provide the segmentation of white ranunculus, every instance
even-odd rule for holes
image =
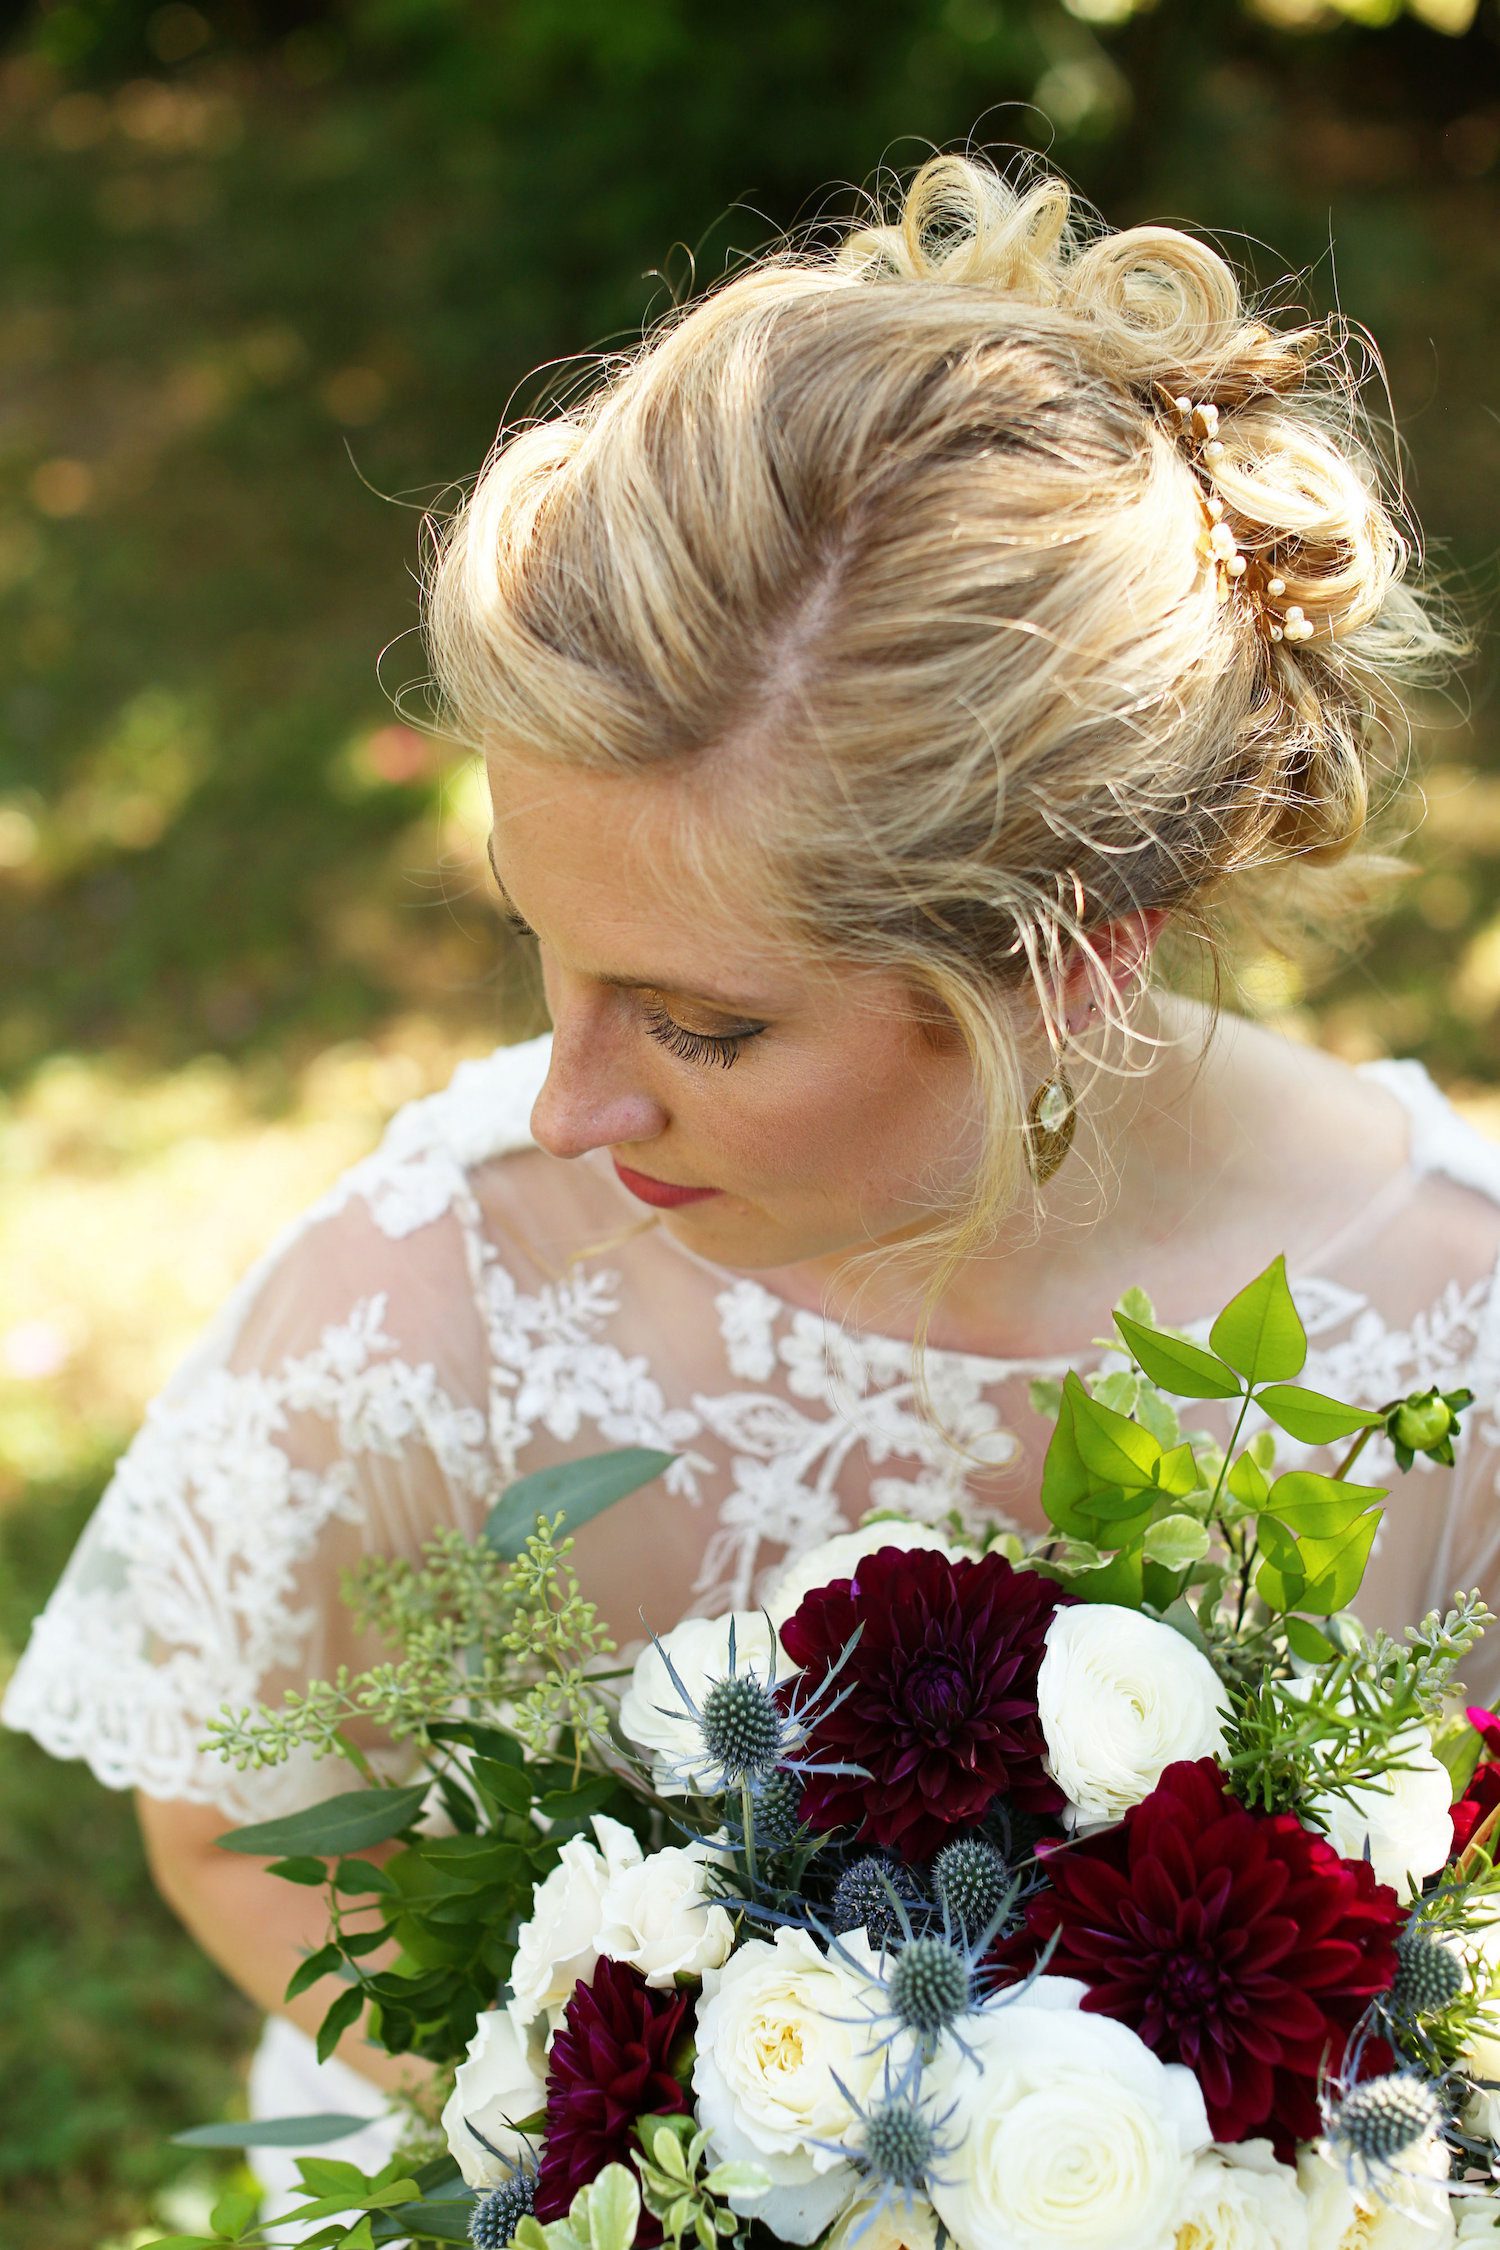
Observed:
[[[598,1847],[577,1835],[563,1844],[559,1861],[534,1891],[532,1915],[518,1933],[511,1984],[516,2020],[524,2026],[545,2014],[552,2017],[565,2006],[576,1984],[592,1975],[599,1957],[605,1891],[616,1876],[639,1864],[643,1856],[638,1840],[625,1825],[602,1814],[591,1820]]]
[[[1049,1626],[1037,1683],[1038,1710],[1047,1746],[1047,1765],[1068,1799],[1068,1823],[1082,1830],[1112,1823],[1151,1792],[1168,1764],[1221,1753],[1227,1698],[1210,1661],[1175,1629],[1121,1606],[1082,1603],[1058,1610]]]
[[[1455,2224],[1454,2241],[1459,2250],[1500,2250],[1500,2208],[1493,2197],[1487,2194],[1476,2197],[1452,2198],[1451,2209]]]
[[[1310,2250],[1308,2212],[1294,2169],[1277,2161],[1269,2140],[1252,2140],[1226,2146],[1217,2145],[1199,2157],[1190,2176],[1185,2211],[1178,2224],[1172,2250]]]
[[[1314,2144],[1298,2152],[1298,2176],[1309,2214],[1309,2250],[1449,2250],[1455,2239],[1455,2227],[1446,2183],[1449,2169],[1447,2150],[1435,2135],[1420,2148],[1402,2158],[1402,2174],[1385,2180],[1380,2193],[1352,2185],[1342,2164],[1331,2160],[1322,2144]]]
[[[1404,1901],[1446,1862],[1452,1846],[1452,1779],[1434,1753],[1430,1731],[1418,1724],[1397,1739],[1404,1769],[1383,1774],[1343,1795],[1328,1793],[1308,1801],[1309,1825],[1320,1829],[1342,1857],[1357,1861],[1366,1855],[1366,1841],[1375,1878],[1394,1887]]]
[[[693,2081],[699,2123],[710,2132],[715,2159],[759,2162],[771,2173],[772,2189],[745,2206],[775,2235],[792,2244],[810,2243],[838,2217],[858,2188],[859,2174],[833,2147],[856,2130],[855,2118],[834,2080],[838,2078],[862,2107],[881,2088],[883,2063],[874,2016],[880,1965],[861,1930],[840,1941],[857,1966],[821,1951],[808,1931],[782,1926],[771,1941],[751,1939],[721,1967],[706,1971],[698,2010]]]
[[[467,2060],[458,2067],[454,2090],[442,2112],[441,2123],[452,2156],[469,2188],[482,2189],[500,2185],[509,2175],[509,2162],[523,2154],[524,2137],[513,2128],[545,2107],[545,2088],[525,2033],[508,2008],[482,2012],[467,2048]],[[476,2128],[502,2155],[498,2157],[488,2151],[470,2128]]]
[[[1210,2144],[1210,2131],[1200,2087],[1185,2065],[1164,2063],[1128,2026],[1070,2005],[1033,2005],[1026,1993],[965,2020],[965,2052],[946,2040],[922,2081],[940,2114],[954,2107],[945,2130],[951,2151],[930,2190],[934,2207],[960,2250],[1171,2250],[1197,2156]]]
[[[666,1668],[657,1644],[649,1643],[636,1660],[630,1681],[620,1701],[619,1720],[626,1737],[652,1759],[654,1785],[661,1794],[686,1795],[694,1771],[706,1780],[714,1769],[704,1761],[700,1730]],[[688,1618],[659,1638],[695,1707],[700,1708],[705,1688],[729,1675],[729,1634],[732,1621],[736,1639],[735,1674],[753,1669],[762,1682],[768,1681],[774,1651],[777,1680],[794,1676],[796,1671],[781,1651],[763,1613],[741,1611],[711,1619]]]
[[[765,1605],[778,1631],[798,1608],[806,1593],[854,1574],[856,1564],[886,1546],[908,1551],[920,1549],[939,1551],[955,1562],[970,1552],[951,1543],[936,1527],[914,1522],[895,1520],[873,1523],[853,1531],[838,1534],[789,1561],[772,1586]]]
[[[717,1856],[701,1844],[665,1848],[615,1874],[606,1886],[601,1903],[602,1922],[597,1941],[599,1953],[638,1969],[650,1986],[668,1990],[679,1975],[697,1977],[726,1960],[733,1946],[734,1930],[729,1912],[714,1900],[706,1881],[707,1869]]]

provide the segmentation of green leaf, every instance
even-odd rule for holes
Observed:
[[[1210,1542],[1208,1529],[1198,1518],[1184,1514],[1171,1514],[1159,1519],[1146,1528],[1142,1541],[1142,1550],[1146,1559],[1173,1570],[1183,1569],[1200,1560],[1207,1553]]]
[[[1304,1661],[1317,1664],[1325,1663],[1337,1654],[1334,1644],[1314,1625],[1302,1617],[1290,1616],[1284,1620],[1284,1631],[1288,1646],[1294,1656]]]
[[[476,2199],[471,2192],[460,2197],[399,2203],[389,2208],[371,2229],[378,2241],[404,2245],[413,2237],[466,2244],[471,2240],[469,2225]]]
[[[1176,1498],[1183,1498],[1200,1489],[1201,1479],[1192,1446],[1187,1443],[1180,1443],[1164,1454],[1156,1467],[1156,1483],[1158,1489]]]
[[[326,2061],[341,2035],[360,2017],[364,2003],[363,1994],[358,1986],[350,1986],[334,2000],[317,2034],[316,2051],[318,2063]]]
[[[768,2193],[771,2186],[771,2175],[766,2167],[753,2161],[735,2160],[717,2165],[707,2173],[703,2183],[710,2193],[718,2197],[738,2196],[747,2198]]]
[[[1269,1497],[1270,1488],[1266,1478],[1252,1451],[1246,1451],[1233,1462],[1226,1479],[1227,1490],[1246,1510],[1257,1511],[1265,1506]]]
[[[1162,1451],[1156,1440],[1136,1423],[1106,1407],[1083,1392],[1073,1400],[1074,1434],[1078,1452],[1091,1477],[1103,1484],[1139,1491],[1150,1488]]]
[[[1316,1444],[1335,1442],[1361,1429],[1379,1426],[1384,1417],[1336,1401],[1316,1392],[1290,1384],[1274,1384],[1256,1393],[1256,1402],[1286,1433],[1301,1442]]]
[[[300,2148],[345,2138],[369,2125],[369,2118],[331,2113],[312,2113],[307,2115],[268,2120],[225,2122],[192,2128],[169,2137],[173,2145],[206,2148],[234,2148],[258,2146],[284,2146]]]
[[[587,2209],[588,2237],[591,2250],[629,2250],[634,2241],[641,2208],[639,2189],[635,2174],[622,2163],[610,2163],[602,2169],[591,2184]]]
[[[220,1848],[256,1856],[279,1857],[307,1853],[327,1857],[365,1849],[394,1837],[416,1818],[427,1795],[427,1783],[399,1788],[378,1788],[344,1793],[282,1818],[233,1830],[217,1839]]]
[[[1284,1257],[1278,1256],[1269,1267],[1230,1302],[1214,1323],[1209,1338],[1214,1353],[1254,1384],[1288,1382],[1300,1372],[1306,1360],[1306,1335],[1287,1284]]]
[[[1099,1569],[1081,1572],[1068,1578],[1069,1589],[1086,1602],[1114,1604],[1139,1609],[1143,1596],[1142,1570],[1143,1558],[1139,1542],[1123,1547]]]
[[[154,2238],[144,2246],[144,2250],[215,2250],[220,2238],[200,2235],[174,2234],[169,2236]]]
[[[1303,1542],[1304,1560],[1311,1576],[1297,1607],[1313,1615],[1328,1616],[1351,1605],[1360,1588],[1369,1553],[1384,1510],[1375,1507],[1359,1519],[1345,1535],[1337,1541]],[[1317,1551],[1309,1557],[1309,1545]]]
[[[650,2142],[651,2157],[659,2170],[674,2180],[685,2181],[688,2176],[680,2138],[668,2128],[658,2126]]]
[[[1154,1385],[1174,1395],[1207,1401],[1241,1396],[1244,1386],[1230,1368],[1210,1352],[1178,1338],[1142,1326],[1116,1312],[1115,1321],[1134,1359]]]
[[[256,2218],[259,2206],[259,2196],[243,2189],[231,2189],[220,2197],[211,2210],[210,2223],[219,2234],[234,2239],[238,2238]]]
[[[1350,1483],[1306,1471],[1289,1471],[1278,1477],[1270,1492],[1267,1505],[1275,1518],[1306,1539],[1325,1540],[1343,1534],[1374,1504],[1385,1497],[1382,1488]]]
[[[338,1945],[329,1943],[316,1951],[303,1960],[289,1981],[284,1998],[291,2001],[326,1976],[338,1974],[342,1966],[342,1956]]]
[[[623,1498],[659,1477],[677,1456],[673,1453],[642,1447],[624,1447],[534,1471],[511,1485],[490,1510],[483,1535],[487,1543],[508,1559],[515,1560],[536,1528],[538,1515],[550,1519],[560,1511],[565,1515],[564,1534],[573,1532]]]
[[[283,1859],[274,1862],[266,1869],[267,1873],[295,1883],[310,1887],[324,1885],[328,1880],[329,1871],[321,1859],[309,1857]]]

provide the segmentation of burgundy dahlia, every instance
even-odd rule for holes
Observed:
[[[1266,2134],[1282,2153],[1319,2132],[1319,2070],[1338,2071],[1350,2033],[1373,1996],[1390,1988],[1396,1969],[1394,1942],[1404,1918],[1394,1890],[1376,1881],[1368,1863],[1345,1860],[1290,1814],[1256,1815],[1234,1801],[1211,1758],[1169,1765],[1152,1793],[1111,1830],[1046,1854],[1049,1889],[1031,1902],[1025,1936],[1031,1955],[1056,1931],[1048,1973],[1079,1978],[1090,1987],[1082,2006],[1126,2022],[1165,2060],[1185,2062],[1199,2078],[1215,2138],[1225,2142]],[[1376,2071],[1388,2065],[1387,2049],[1371,2040],[1366,2061]]]
[[[689,2093],[672,2072],[671,2054],[693,2023],[691,1994],[651,1989],[635,1968],[601,1958],[590,1981],[575,1987],[548,2058],[544,2139],[535,2195],[535,2215],[543,2222],[565,2217],[577,2192],[611,2162],[629,2163],[633,2150],[632,2129],[639,2116],[682,2114],[690,2109]],[[659,2224],[643,2209],[636,2238],[640,2246],[662,2241]]]
[[[932,1855],[952,1833],[972,1829],[998,1798],[1044,1815],[1060,1808],[1063,1795],[1044,1769],[1045,1742],[1037,1710],[1036,1683],[1050,1618],[1070,1598],[1040,1574],[1018,1571],[998,1553],[954,1562],[938,1551],[885,1548],[859,1561],[855,1575],[809,1593],[781,1632],[786,1651],[804,1672],[783,1691],[790,1708],[804,1703],[832,1670],[859,1626],[863,1634],[816,1711],[801,1759],[810,1764],[851,1763],[866,1767],[869,1778],[807,1772],[800,1812],[816,1831],[845,1826],[908,1861]]]

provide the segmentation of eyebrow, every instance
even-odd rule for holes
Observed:
[[[769,1012],[761,1001],[692,989],[668,978],[653,978],[602,972],[595,974],[594,981],[613,988],[664,992],[720,1009],[729,1014],[759,1018]],[[506,890],[494,858],[493,835],[492,831],[486,835],[486,855],[502,908],[524,931],[533,934]]]

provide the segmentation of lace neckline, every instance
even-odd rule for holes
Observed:
[[[1403,1073],[1407,1067],[1420,1073],[1424,1092],[1437,1092],[1423,1066],[1414,1063],[1394,1069],[1382,1059],[1353,1065],[1358,1074],[1384,1085],[1407,1114],[1407,1139],[1403,1162],[1371,1200],[1302,1254],[1289,1278],[1295,1292],[1324,1292],[1337,1286],[1325,1269],[1372,1220],[1381,1221],[1409,1195],[1422,1172],[1415,1110]],[[670,1251],[720,1283],[720,1294],[751,1288],[775,1305],[782,1316],[819,1323],[827,1336],[840,1336],[863,1350],[911,1355],[913,1339],[855,1325],[781,1295],[753,1273],[716,1266],[657,1225],[652,1232]],[[1031,1357],[1003,1358],[949,1346],[928,1345],[927,1358],[934,1367],[961,1370],[990,1385],[1019,1375],[1060,1376],[1071,1368],[1092,1368],[1107,1354],[1092,1337],[1086,1349]],[[1170,1325],[1192,1336],[1206,1336],[1217,1313],[1204,1313]]]

